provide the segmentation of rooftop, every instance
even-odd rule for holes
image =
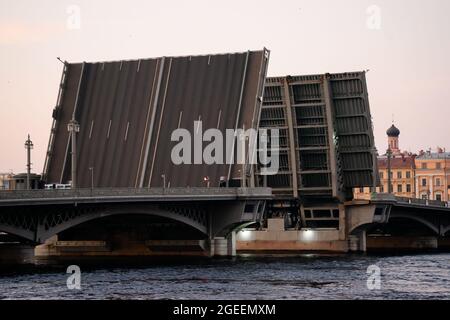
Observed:
[[[419,154],[416,158],[417,160],[436,159],[450,159],[450,152],[426,152],[422,154]]]
[[[391,168],[395,169],[398,168],[413,168],[414,166],[414,157],[410,156],[395,156],[391,158]],[[385,157],[379,157],[378,160],[378,166],[380,169],[384,169],[388,167],[387,162],[387,157],[383,156]]]
[[[18,173],[20,174],[12,175],[13,180],[14,179],[20,179],[25,178],[27,177],[27,173]],[[30,178],[35,179],[40,179],[41,175],[34,173],[30,173]]]

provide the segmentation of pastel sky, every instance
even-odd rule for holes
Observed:
[[[450,0],[304,0],[226,0],[109,1],[53,0],[28,1],[20,0],[0,0],[0,171],[25,172],[26,158],[24,143],[29,132],[35,145],[33,152],[33,170],[38,173],[42,171],[51,123],[51,112],[55,104],[62,68],[57,56],[72,62],[146,58],[167,55],[182,55],[233,52],[266,47],[271,50],[269,76],[370,70],[367,76],[377,149],[381,152],[386,149],[385,131],[391,125],[393,113],[396,125],[401,129],[400,148],[414,152],[431,147],[441,146],[450,149]]]

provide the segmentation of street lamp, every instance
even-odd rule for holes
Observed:
[[[30,135],[28,133],[28,138],[25,143],[25,147],[27,150],[27,184],[26,189],[28,190],[31,188],[30,183],[31,165],[31,148],[32,150],[34,145],[30,139]]]
[[[167,188],[166,187],[166,175],[164,174],[162,174],[161,177],[163,180],[163,189]]]
[[[209,176],[205,176],[203,179],[203,182],[205,182],[208,189],[210,186],[210,180]]]
[[[93,191],[94,185],[94,167],[89,167],[89,168],[91,175],[91,191]]]
[[[71,135],[72,155],[71,153],[72,165],[71,171],[72,187],[73,189],[77,188],[76,174],[77,172],[77,165],[76,160],[77,162],[76,153],[76,134],[80,131],[80,127],[78,123],[75,119],[71,119],[68,124],[67,127],[68,130]]]
[[[393,190],[392,191],[391,178],[391,160],[392,152],[390,146],[387,150],[387,156],[388,176],[388,193],[391,194]]]

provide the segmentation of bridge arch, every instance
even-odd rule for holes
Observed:
[[[437,235],[441,234],[440,233],[440,229],[439,225],[436,225],[424,218],[416,215],[404,214],[400,213],[396,213],[396,214],[389,218],[388,224],[393,219],[400,218],[414,221],[418,222],[426,227],[431,231]]]
[[[238,222],[233,222],[223,227],[216,235],[217,236],[222,237],[226,237],[230,236],[233,232],[237,233],[243,229],[252,225],[256,225],[260,222],[256,221],[240,221]]]
[[[395,213],[386,220],[377,222],[370,221],[364,220],[359,221],[350,227],[349,234],[355,235],[362,231],[367,230],[373,227],[378,225],[382,226],[384,225],[388,225],[392,223],[397,219],[402,219],[414,221],[419,223],[425,227],[430,231],[439,236],[441,230],[439,225],[432,222],[420,216],[404,213]],[[444,234],[450,231],[450,226],[441,233]]]
[[[36,235],[36,230],[38,222],[37,217],[29,213],[29,212],[14,208],[14,210],[2,210],[2,214],[0,214],[0,232],[4,232],[10,235],[13,235],[29,241],[35,241]]]
[[[31,230],[27,230],[22,228],[10,225],[4,224],[0,224],[0,232],[2,232],[6,233],[10,235],[16,236],[25,240],[31,241],[35,241],[35,232]]]
[[[360,224],[356,226],[355,226],[350,230],[349,231],[349,235],[357,235],[364,231],[366,231],[371,228],[379,224],[377,223],[369,222],[371,223],[366,223]]]
[[[69,229],[77,226],[83,223],[111,216],[126,215],[144,215],[164,217],[165,218],[180,222],[197,230],[204,234],[208,234],[207,223],[207,216],[206,212],[200,212],[192,208],[185,208],[185,210],[179,210],[170,207],[164,208],[153,206],[141,207],[127,208],[113,207],[102,210],[97,210],[93,212],[82,214],[67,220],[60,223],[52,223],[49,225],[39,225],[36,237],[36,241],[41,243],[55,235]]]

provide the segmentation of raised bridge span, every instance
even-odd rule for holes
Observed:
[[[103,62],[64,63],[43,172],[43,181],[50,184],[70,184],[78,188],[69,190],[8,191],[0,193],[0,230],[35,243],[42,243],[51,238],[77,241],[92,240],[111,241],[126,251],[131,240],[168,239],[207,239],[211,248],[215,239],[222,245],[230,239],[232,245],[234,232],[257,221],[262,230],[268,218],[291,219],[291,227],[300,232],[307,230],[334,230],[333,241],[351,242],[351,237],[366,238],[365,233],[380,229],[386,233],[409,230],[411,220],[438,236],[447,236],[450,224],[448,204],[378,196],[366,202],[351,201],[353,187],[376,187],[379,182],[373,131],[365,72],[276,77],[266,78],[270,52],[264,50],[197,56],[171,57]],[[279,169],[276,174],[267,176],[260,172],[261,167],[250,163],[198,164],[173,165],[168,159],[175,142],[170,139],[172,131],[182,127],[195,134],[193,122],[203,120],[203,128],[216,128],[223,133],[228,129],[279,129]],[[202,188],[206,180],[215,186],[225,184],[227,188]],[[128,239],[111,236],[111,230],[119,230],[121,236],[132,234]],[[232,151],[235,156],[237,147],[233,141]],[[300,240],[294,230],[294,242]],[[358,248],[365,250],[363,240]]]

